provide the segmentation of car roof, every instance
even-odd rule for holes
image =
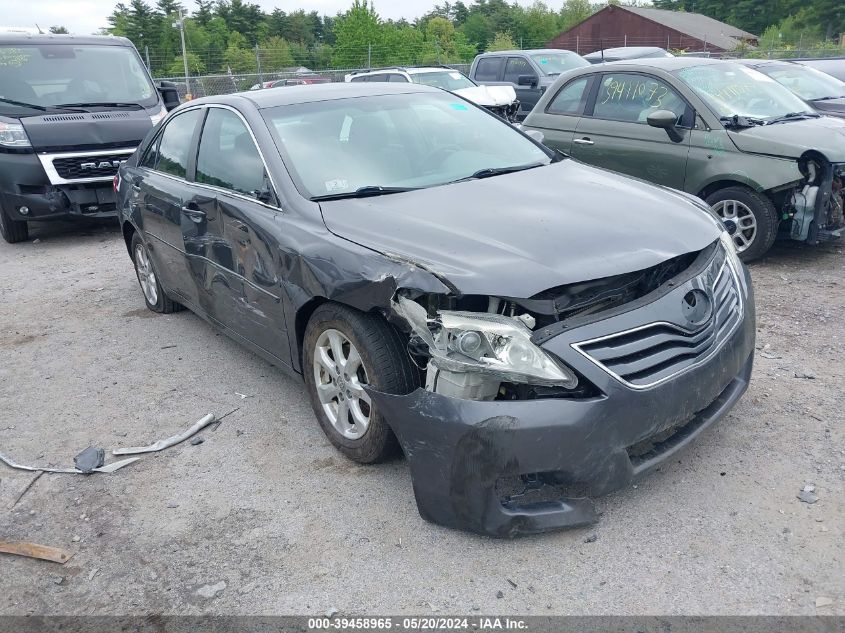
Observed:
[[[492,51],[479,54],[477,57],[524,54],[549,54],[570,53],[577,54],[573,51],[566,49],[527,49],[523,50],[512,50]]]
[[[603,50],[604,56],[615,56],[638,55],[646,53],[659,52],[668,52],[664,49],[659,47],[643,46],[632,46],[630,47],[625,47],[607,48]],[[583,56],[587,59],[597,58],[602,56],[602,50],[598,50],[585,55]]]
[[[787,60],[757,59],[751,58],[746,58],[742,59],[735,59],[729,60],[737,63],[751,67],[768,66],[799,66],[801,65],[793,61]]]
[[[80,36],[65,34],[33,34],[14,32],[0,32],[0,46],[11,45],[97,45],[134,47],[130,40],[124,37],[110,36]]]
[[[605,68],[608,66],[620,67],[618,66],[629,66],[657,68],[669,72],[681,69],[700,66],[729,63],[734,60],[725,60],[697,57],[679,57],[656,58],[642,58],[609,62],[603,67],[595,65],[591,67],[595,72],[601,72],[601,68]]]
[[[256,108],[261,109],[279,106],[352,98],[397,94],[430,93],[442,94],[443,90],[419,84],[379,82],[377,83],[361,82],[330,83],[290,86],[282,90],[259,90],[207,97],[190,101],[191,105],[210,104],[238,105],[244,101],[250,101]]]

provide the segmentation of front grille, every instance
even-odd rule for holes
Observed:
[[[83,179],[101,177],[112,177],[117,173],[120,163],[128,158],[127,153],[115,154],[55,158],[51,161],[56,171],[61,178],[69,180]]]
[[[723,258],[716,257],[711,267],[701,275],[702,279],[715,279],[711,282],[713,306],[712,314],[706,323],[692,331],[668,322],[652,323],[632,330],[573,345],[576,349],[616,378],[630,387],[640,389],[650,387],[665,381],[701,363],[719,348],[739,324],[742,318],[742,308],[738,280],[732,266]]]

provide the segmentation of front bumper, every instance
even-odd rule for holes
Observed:
[[[35,154],[12,154],[0,153],[0,206],[12,220],[24,221],[64,219],[72,217],[108,218],[117,216],[116,198],[111,180],[102,182],[82,183],[52,184]],[[21,213],[21,207],[27,208],[28,213]]]
[[[590,497],[603,495],[626,486],[680,450],[711,425],[726,415],[747,389],[752,369],[755,334],[754,302],[747,270],[742,266],[744,308],[741,323],[711,356],[678,376],[647,388],[632,388],[572,350],[572,342],[599,335],[598,329],[620,330],[665,312],[665,303],[675,301],[685,288],[666,294],[651,305],[554,336],[543,344],[598,387],[603,395],[586,399],[544,399],[521,401],[474,401],[451,398],[419,389],[408,395],[371,394],[398,438],[410,464],[414,490],[420,514],[431,522],[504,538],[590,524],[598,520]],[[525,495],[505,494],[502,490],[515,480],[530,489]]]

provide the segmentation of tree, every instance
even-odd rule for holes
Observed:
[[[291,49],[286,41],[282,37],[275,36],[269,38],[262,43],[260,47],[261,70],[264,72],[276,72],[295,65],[294,58],[291,53]]]
[[[66,27],[62,26],[51,26],[48,31],[52,34],[68,34],[69,32]]]
[[[380,58],[384,52],[381,46],[383,32],[380,26],[380,20],[373,7],[365,0],[353,0],[353,5],[346,13],[336,18],[334,26],[335,42],[333,50],[333,63],[338,67],[346,67],[363,66],[367,63],[370,46],[375,47],[376,58]]]
[[[497,32],[487,48],[487,51],[491,51],[512,50],[517,48],[517,47],[509,33],[503,32]]]

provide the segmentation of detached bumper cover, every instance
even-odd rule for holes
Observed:
[[[543,344],[599,387],[603,396],[587,399],[556,399],[482,402],[450,398],[420,389],[404,397],[372,392],[372,396],[395,432],[410,464],[414,490],[421,516],[435,523],[499,537],[509,537],[589,524],[598,520],[590,497],[603,495],[626,486],[680,450],[711,425],[726,415],[746,390],[752,370],[755,333],[754,303],[747,271],[743,267],[744,313],[741,323],[708,360],[677,376],[648,389],[632,389],[572,350],[571,343],[585,332],[567,332]],[[501,483],[508,479],[554,481],[565,493],[560,498],[523,503],[518,496],[501,494]],[[673,291],[649,306],[582,329],[617,327],[662,312],[660,303],[678,299]]]

